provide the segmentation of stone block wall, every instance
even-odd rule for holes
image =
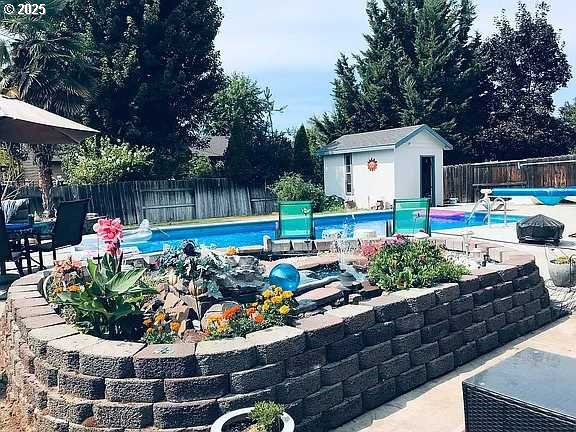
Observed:
[[[516,338],[549,323],[554,318],[549,297],[533,257],[494,245],[477,244],[501,264],[480,269],[460,281],[423,289],[411,289],[334,309],[324,314],[301,319],[294,327],[275,327],[232,340],[203,341],[196,344],[146,345],[139,343],[108,341],[82,334],[62,321],[38,292],[42,274],[26,276],[14,283],[9,292],[6,310],[0,326],[11,397],[20,401],[21,406],[42,432],[125,432],[134,430],[184,432],[208,431],[213,421],[224,412],[251,405],[260,400],[274,400],[284,404],[296,422],[298,431],[320,432],[334,428],[361,414],[450,371]],[[462,240],[434,239],[451,249],[462,250]]]

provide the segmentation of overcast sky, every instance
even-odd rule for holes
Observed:
[[[358,52],[364,47],[363,35],[368,29],[364,0],[218,0],[223,9],[224,18],[216,44],[221,53],[224,68],[227,73],[237,71],[245,73],[258,80],[261,86],[268,86],[278,104],[287,106],[283,114],[275,116],[275,127],[281,129],[298,126],[313,115],[332,110],[331,83],[334,77],[334,62],[341,51],[347,54]],[[565,50],[572,65],[576,65],[576,29],[570,30],[576,20],[576,2],[572,0],[551,0],[550,22],[561,31],[561,35],[566,44]],[[505,8],[507,15],[514,16],[517,0],[477,0],[477,17],[475,26],[483,35],[493,32],[493,19]],[[568,87],[560,90],[554,97],[558,106],[576,97],[576,79],[572,79]],[[532,10],[537,0],[526,0]]]

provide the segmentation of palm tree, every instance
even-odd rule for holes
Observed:
[[[66,0],[51,3],[52,11],[51,16],[35,17],[10,17],[0,22],[1,35],[0,44],[0,92],[17,97],[27,102],[68,118],[76,118],[81,114],[95,80],[95,68],[91,65],[89,44],[81,35],[68,30],[62,20],[58,18],[59,12],[65,8]],[[39,182],[44,208],[49,210],[51,206],[50,192],[53,186],[51,163],[56,147],[52,145],[29,145],[34,157],[34,161],[39,170]]]

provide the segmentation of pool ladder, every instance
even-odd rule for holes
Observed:
[[[468,217],[466,221],[466,225],[468,225],[470,221],[474,216],[479,207],[482,205],[487,209],[487,213],[483,221],[485,224],[487,220],[487,225],[491,228],[491,219],[492,209],[497,207],[497,204],[500,203],[503,205],[504,213],[504,226],[507,226],[507,202],[501,197],[496,197],[493,201],[489,198],[492,191],[489,189],[482,189],[481,192],[485,195],[476,202],[469,217]]]

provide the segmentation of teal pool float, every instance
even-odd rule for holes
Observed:
[[[549,205],[551,206],[556,205],[569,196],[576,196],[576,187],[567,187],[565,188],[493,188],[491,195],[494,196],[506,197],[521,196],[530,196],[536,198],[545,205]]]

